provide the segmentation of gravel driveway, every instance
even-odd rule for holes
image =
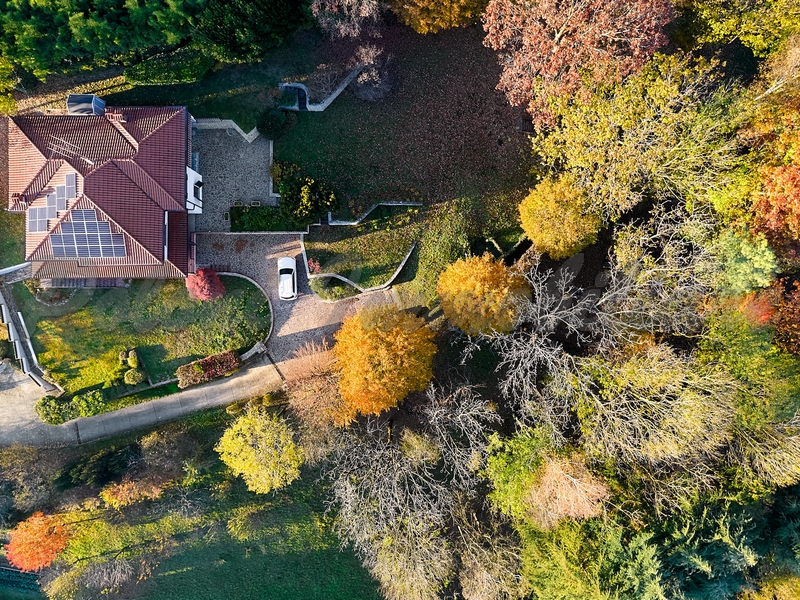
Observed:
[[[324,337],[332,342],[332,334],[338,329],[345,317],[355,312],[360,306],[391,303],[395,301],[391,290],[384,290],[361,297],[334,302],[326,302],[319,299],[311,292],[302,262],[301,239],[300,234],[259,234],[249,233],[227,234],[198,232],[196,237],[197,245],[197,264],[201,266],[213,266],[219,270],[242,274],[256,281],[268,293],[273,309],[273,332],[267,344],[269,354],[284,377],[291,377],[291,358],[294,351],[306,341],[320,342]],[[277,259],[283,256],[293,256],[298,262],[298,298],[293,301],[279,300],[277,293]]]

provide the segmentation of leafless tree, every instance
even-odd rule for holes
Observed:
[[[716,462],[731,439],[734,415],[734,397],[738,388],[736,381],[725,370],[698,364],[693,357],[680,355],[666,345],[654,345],[641,354],[615,361],[594,357],[581,361],[582,370],[587,376],[574,379],[575,405],[581,407],[583,442],[590,455],[610,457],[622,465],[640,465],[655,473],[689,469],[697,462]]]
[[[361,67],[361,71],[353,84],[354,93],[361,99],[369,101],[376,101],[387,96],[392,87],[392,77],[390,69],[391,57],[383,54],[383,50],[372,44],[365,44],[358,48],[351,62],[351,68]]]
[[[759,479],[769,485],[782,486],[791,486],[800,481],[800,415],[796,414],[789,422],[769,424],[757,429],[745,429],[739,430],[731,447],[730,461],[733,465],[743,467],[751,472]]]
[[[105,592],[106,593],[118,590],[123,584],[129,582],[134,575],[135,571],[133,564],[129,560],[122,558],[116,558],[107,561],[90,565],[83,576],[85,583],[89,586]]]
[[[487,442],[487,430],[489,426],[500,422],[499,414],[489,408],[487,400],[480,395],[474,386],[463,385],[447,388],[431,384],[426,392],[428,401],[422,412],[425,423],[425,430],[429,433],[440,452],[444,469],[457,489],[465,491],[472,490],[477,482],[476,473],[485,462]]]
[[[437,458],[424,459],[424,454],[410,457],[396,441],[391,441],[388,425],[385,420],[370,418],[339,432],[338,442],[331,456],[332,502],[339,509],[335,528],[341,539],[351,543],[365,565],[379,580],[386,596],[390,598],[434,599],[452,570],[452,559],[440,534],[445,525],[453,499],[452,491],[436,477]]]
[[[363,34],[377,35],[377,25],[380,21],[386,5],[378,0],[313,0],[311,4],[311,11],[322,29],[333,38],[359,37]]]
[[[719,262],[709,249],[709,241],[716,225],[710,212],[699,210],[689,213],[681,209],[656,212],[648,223],[624,226],[616,233],[615,250],[611,257],[610,280],[596,307],[596,329],[599,335],[601,348],[606,349],[638,342],[642,333],[663,333],[681,336],[695,336],[700,332],[703,322],[703,303],[713,291],[717,281]]]
[[[767,97],[780,92],[800,79],[800,34],[795,33],[785,41],[782,49],[771,56],[766,63],[763,78],[767,88],[755,98],[756,103]]]
[[[568,269],[561,269],[556,273],[540,270],[537,256],[530,267],[522,272],[531,290],[530,298],[522,296],[516,297],[518,319],[516,329],[510,335],[493,332],[480,336],[477,342],[488,341],[500,355],[499,370],[505,373],[499,385],[501,392],[519,409],[522,417],[542,419],[554,426],[555,431],[561,430],[570,417],[568,406],[554,402],[545,402],[538,386],[546,373],[550,378],[564,378],[574,371],[574,359],[564,351],[562,340],[569,338],[580,344],[589,342],[591,335],[590,323],[594,310],[595,298],[572,285],[575,275]]]

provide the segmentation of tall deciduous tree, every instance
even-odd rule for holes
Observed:
[[[302,452],[294,442],[292,431],[285,421],[274,415],[258,410],[252,410],[245,415],[237,419],[225,432],[215,448],[220,455],[221,460],[237,475],[242,477],[251,491],[264,494],[287,485],[299,477],[299,468],[303,461]]]
[[[340,392],[346,404],[363,414],[377,414],[396,405],[411,392],[424,390],[432,377],[432,360],[437,349],[433,341],[434,334],[425,324],[424,320],[405,312],[399,312],[389,307],[360,310],[356,315],[347,318],[335,336],[337,342],[334,348],[340,374],[339,380]]]
[[[491,0],[484,15],[484,26],[487,33],[485,45],[500,52],[500,60],[503,70],[498,88],[505,91],[511,103],[516,106],[527,105],[532,114],[540,116],[548,96],[570,94],[580,88],[585,76],[596,82],[616,81],[638,70],[653,53],[668,42],[662,28],[675,16],[670,0],[619,0],[612,2],[604,0]]]
[[[558,260],[569,257],[595,242],[602,221],[600,217],[589,208],[589,202],[586,192],[574,184],[569,177],[563,177],[557,180],[546,178],[535,187],[519,206],[522,228],[538,252],[549,254],[551,258]]]
[[[601,86],[592,93],[583,96],[558,98],[549,104],[558,125],[536,136],[534,146],[537,155],[549,170],[565,171],[575,185],[587,194],[591,211],[613,220],[649,196],[705,201],[709,192],[718,190],[726,179],[726,174],[738,165],[737,147],[732,135],[731,96],[718,88],[717,78],[712,65],[677,55],[670,56],[658,55],[639,72],[620,85]]]
[[[480,257],[476,256],[459,260],[451,265],[440,275],[437,288],[444,314],[451,323],[470,334],[493,331],[510,332],[516,323],[517,309],[515,298],[529,294],[526,280],[519,275],[515,275],[500,261],[496,261],[487,253]]]
[[[380,20],[383,9],[383,3],[379,0],[313,0],[310,7],[312,14],[317,21],[321,29],[334,38],[358,37],[373,26]]]
[[[69,528],[58,515],[45,515],[41,512],[36,512],[12,530],[10,542],[5,546],[7,559],[14,566],[25,571],[38,571],[50,565],[55,558],[66,548],[70,537]]]
[[[488,0],[393,0],[393,9],[399,16],[403,22],[412,27],[416,32],[424,34],[437,32],[441,30],[467,25],[479,17],[487,4]]]

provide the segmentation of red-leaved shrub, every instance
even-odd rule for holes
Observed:
[[[217,274],[213,269],[207,268],[201,268],[194,274],[189,274],[186,279],[186,284],[189,295],[191,298],[203,301],[216,299],[222,297],[225,293],[225,289]]]
[[[176,370],[176,375],[179,379],[178,386],[182,389],[194,385],[210,381],[217,378],[231,374],[241,366],[241,362],[237,354],[232,351],[228,351],[219,354],[213,355],[180,367]]]

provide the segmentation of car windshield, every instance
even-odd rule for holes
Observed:
[[[280,269],[279,272],[280,275],[291,275],[293,270],[289,268],[283,268],[285,269]]]

